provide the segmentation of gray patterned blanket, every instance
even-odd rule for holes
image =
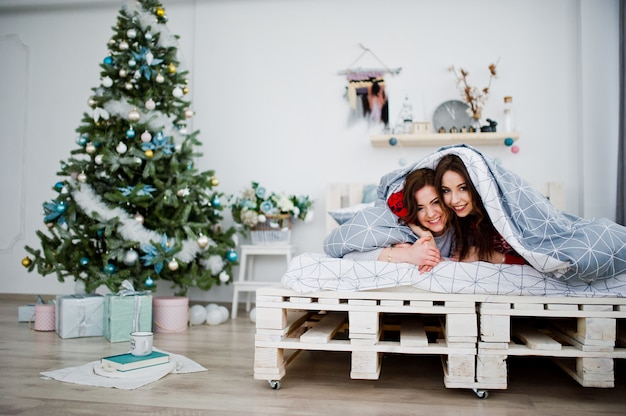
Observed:
[[[499,165],[476,149],[466,145],[456,145],[442,148],[410,166],[396,170],[382,177],[378,189],[378,199],[375,206],[359,212],[350,220],[331,232],[324,241],[324,251],[331,257],[341,257],[350,251],[366,251],[402,242],[414,242],[415,238],[408,227],[398,225],[398,219],[387,206],[386,201],[390,195],[402,189],[405,176],[414,169],[425,167],[435,168],[440,158],[449,153],[457,154],[465,163],[475,186],[496,229],[518,253],[524,257],[530,265],[546,276],[563,280],[577,279],[583,282],[593,282],[626,273],[626,228],[607,219],[584,219],[556,209],[538,190],[528,184],[523,178]]]

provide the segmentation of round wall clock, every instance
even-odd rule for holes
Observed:
[[[434,113],[433,120],[433,127],[435,132],[439,132],[443,128],[445,133],[450,133],[456,131],[461,132],[464,127],[467,132],[474,121],[467,111],[469,107],[467,104],[459,100],[451,100],[445,102],[438,106]]]

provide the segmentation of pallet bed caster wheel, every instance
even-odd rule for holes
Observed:
[[[281,384],[280,380],[268,380],[269,383],[271,388],[275,390],[279,390],[281,386]]]
[[[473,389],[473,391],[479,399],[487,399],[489,395],[488,391],[487,390],[477,389]]]

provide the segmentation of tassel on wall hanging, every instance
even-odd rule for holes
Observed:
[[[352,110],[361,114],[373,123],[382,123],[386,126],[389,121],[388,98],[385,89],[384,75],[388,74],[395,75],[400,74],[401,68],[391,69],[386,65],[368,48],[360,44],[359,46],[364,50],[345,70],[339,71],[339,75],[345,75],[348,82],[347,91],[347,98]],[[380,68],[363,68],[354,66],[367,54],[372,56],[383,66]]]

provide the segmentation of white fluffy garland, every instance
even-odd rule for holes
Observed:
[[[175,145],[179,145],[184,141],[184,137],[173,125],[174,117],[169,117],[159,111],[148,111],[143,113],[125,99],[123,98],[118,101],[109,101],[104,103],[103,107],[109,114],[117,116],[124,119],[127,119],[128,113],[134,109],[140,114],[140,121],[147,121],[150,129],[155,132],[162,129],[165,136],[172,137]]]
[[[121,236],[130,241],[136,241],[142,244],[152,244],[161,240],[161,236],[158,232],[146,229],[143,225],[125,211],[119,207],[109,208],[98,196],[88,184],[80,184],[79,187],[73,187],[72,195],[76,203],[84,212],[89,213],[94,212],[106,220],[110,220],[117,217],[122,224],[118,229]],[[200,248],[195,240],[187,239],[182,242],[182,249],[176,256],[177,260],[188,263],[194,260],[197,254],[205,249]],[[203,263],[204,267],[210,268],[215,274],[216,260],[209,260]],[[207,237],[209,242],[208,246],[215,246],[216,242]],[[223,264],[222,262],[217,271],[222,269]],[[75,186],[78,183],[73,182]]]

